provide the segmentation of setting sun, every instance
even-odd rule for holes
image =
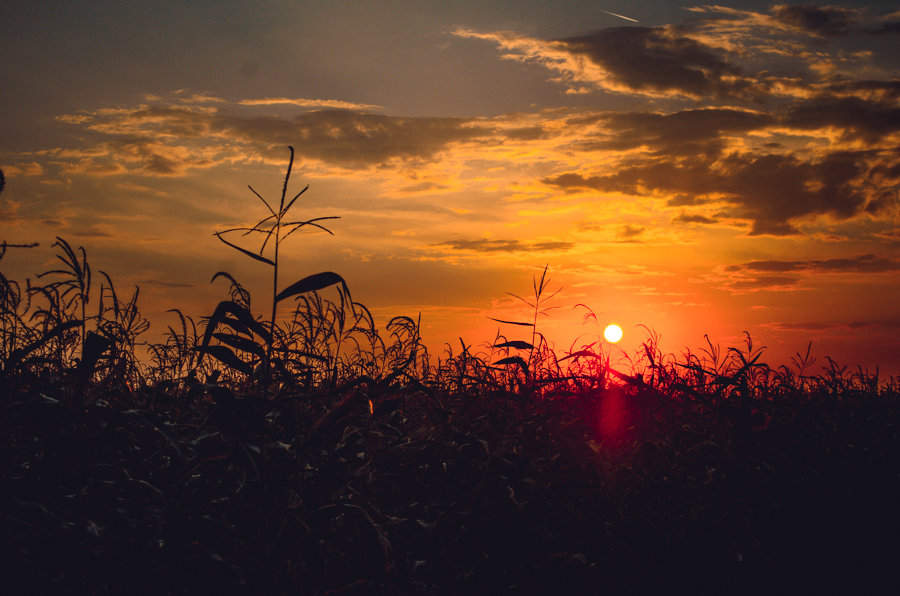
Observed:
[[[608,342],[612,343],[616,343],[621,340],[623,336],[623,332],[620,326],[615,324],[610,324],[605,328],[604,333],[604,337]]]

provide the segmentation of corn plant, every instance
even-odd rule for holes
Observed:
[[[294,148],[289,146],[290,156],[279,203],[276,208],[250,185],[249,190],[265,205],[268,214],[252,226],[231,228],[214,234],[220,241],[250,258],[272,268],[271,310],[268,321],[263,322],[254,317],[249,307],[249,296],[245,303],[233,299],[220,302],[208,320],[201,344],[197,349],[201,354],[200,363],[204,354],[209,354],[233,370],[251,377],[256,370],[261,371],[263,385],[267,387],[272,377],[272,370],[273,360],[273,352],[278,335],[277,326],[277,311],[279,303],[289,298],[339,284],[348,296],[349,291],[343,278],[334,272],[322,272],[304,278],[279,291],[280,246],[285,240],[299,230],[310,227],[334,234],[319,222],[338,218],[334,216],[292,221],[287,215],[296,202],[307,190],[307,185],[290,199],[287,194],[294,157]],[[244,237],[252,236],[263,239],[257,251],[249,250],[226,239],[225,235],[239,232]],[[220,271],[213,279],[224,276],[234,280],[229,274]],[[214,337],[219,341],[219,345],[209,345]],[[231,329],[222,332],[216,331],[222,326]],[[265,255],[268,246],[272,257]]]
[[[511,296],[524,303],[531,309],[533,319],[529,322],[504,320],[491,317],[495,322],[529,328],[531,332],[530,341],[508,339],[500,336],[493,347],[506,350],[508,354],[511,348],[525,355],[508,355],[495,362],[494,365],[515,365],[523,373],[523,380],[519,384],[519,389],[526,393],[532,390],[537,382],[546,383],[559,379],[561,375],[558,363],[546,339],[537,329],[538,318],[549,316],[549,311],[557,307],[546,304],[562,290],[560,289],[548,293],[549,279],[547,275],[548,266],[545,267],[539,280],[533,277],[533,297],[529,299],[507,292]],[[539,370],[543,366],[545,370]]]

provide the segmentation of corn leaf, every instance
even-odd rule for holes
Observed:
[[[533,323],[519,322],[497,319],[489,316],[490,319],[500,323],[522,326],[530,327],[534,327]]]
[[[529,370],[528,364],[525,360],[518,356],[514,356],[510,357],[504,358],[494,363],[495,366],[499,365],[503,365],[516,364],[527,374]]]
[[[517,340],[509,341],[493,345],[494,347],[501,348],[513,348],[521,350],[530,350],[534,348],[534,346],[528,342]]]
[[[344,279],[339,275],[333,272],[324,272],[315,274],[298,281],[281,291],[275,298],[276,302],[280,302],[289,297],[305,293],[316,291],[332,285],[340,283],[345,291],[349,292]]]
[[[223,238],[219,232],[216,232],[215,234],[217,238],[227,245],[239,251],[256,260],[270,265],[274,267],[275,265],[274,261],[260,255],[247,250],[228,241]]]

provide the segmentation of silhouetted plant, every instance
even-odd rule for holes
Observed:
[[[280,244],[297,231],[309,226],[333,234],[330,230],[317,222],[338,218],[334,217],[322,217],[305,220],[288,220],[287,215],[295,203],[307,190],[308,185],[288,200],[287,194],[294,157],[294,147],[289,147],[290,157],[277,210],[250,186],[250,190],[265,206],[270,213],[251,227],[238,227],[214,233],[216,237],[227,245],[247,256],[272,268],[271,314],[266,326],[259,322],[249,309],[249,297],[246,305],[233,300],[220,302],[212,316],[208,320],[201,344],[197,349],[202,354],[209,354],[233,369],[251,377],[256,365],[260,366],[261,378],[264,386],[268,386],[272,373],[274,343],[277,337],[277,305],[288,298],[316,291],[339,283],[346,295],[350,295],[343,277],[333,272],[323,272],[306,277],[279,291]],[[248,250],[225,239],[224,234],[240,231],[242,236],[263,236],[259,251]],[[248,362],[239,357],[235,350],[244,353],[252,359]],[[263,255],[267,246],[271,246],[272,258]],[[212,277],[226,276],[234,282],[233,277],[223,271]],[[220,345],[209,345],[213,337],[219,341]],[[224,332],[216,332],[223,325],[231,330]]]
[[[491,319],[500,323],[530,328],[531,332],[530,341],[512,340],[502,337],[493,346],[508,351],[512,349],[525,354],[524,358],[520,355],[507,356],[495,362],[494,365],[514,365],[520,369],[522,376],[518,386],[523,393],[530,394],[537,386],[558,381],[562,375],[558,362],[543,334],[537,330],[538,317],[547,317],[554,307],[546,304],[559,293],[560,288],[547,294],[550,281],[546,274],[549,266],[545,266],[540,279],[533,277],[533,297],[529,300],[507,291],[506,293],[527,305],[532,310],[532,320],[528,322],[504,320],[491,317]]]

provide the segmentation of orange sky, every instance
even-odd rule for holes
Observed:
[[[151,341],[172,321],[165,311],[175,306],[197,317],[209,314],[228,287],[208,284],[215,271],[228,270],[257,293],[261,315],[269,272],[217,241],[212,232],[258,221],[264,208],[246,187],[278,200],[290,144],[297,152],[292,184],[311,187],[298,204],[300,217],[339,216],[326,233],[300,234],[283,244],[284,283],[318,271],[336,270],[383,324],[393,315],[421,315],[424,339],[436,353],[445,342],[484,344],[499,330],[490,317],[520,320],[528,315],[508,291],[524,296],[547,264],[556,308],[540,325],[560,353],[600,339],[595,325],[583,323],[587,305],[602,323],[617,321],[626,332],[619,349],[631,355],[653,328],[669,353],[702,346],[705,334],[725,346],[739,344],[746,329],[777,365],[812,341],[814,354],[900,374],[900,198],[900,67],[896,53],[900,16],[889,3],[852,3],[822,8],[743,2],[741,7],[675,8],[659,2],[608,2],[559,2],[553,8],[488,2],[476,8],[434,3],[386,2],[374,7],[341,2],[299,7],[284,1],[228,10],[163,2],[153,12],[119,3],[66,3],[55,13],[14,1],[0,28],[3,88],[0,158],[7,186],[0,198],[0,240],[41,242],[40,248],[6,254],[3,273],[19,279],[52,265],[55,235],[86,248],[93,267],[109,272],[121,290],[140,284],[142,310],[152,321]]]

